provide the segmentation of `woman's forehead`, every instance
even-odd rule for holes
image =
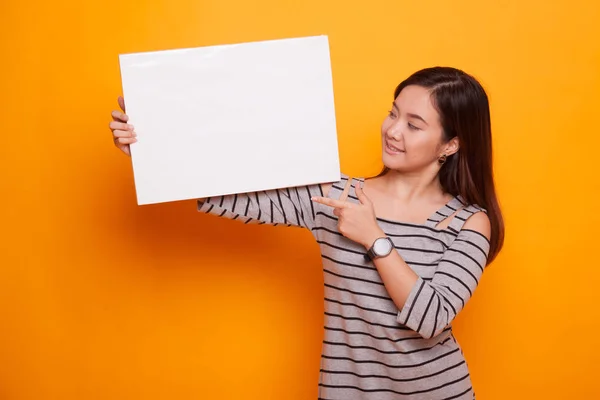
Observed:
[[[428,122],[438,119],[439,116],[437,111],[433,104],[431,93],[429,89],[420,86],[410,85],[403,89],[395,100],[393,104],[401,113],[408,114],[415,114],[420,116]]]

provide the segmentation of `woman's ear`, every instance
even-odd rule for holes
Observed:
[[[448,156],[452,155],[458,152],[460,146],[458,136],[456,136],[450,140],[444,147],[445,149],[444,153]]]

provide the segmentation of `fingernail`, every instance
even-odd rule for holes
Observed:
[[[128,129],[133,130],[134,130],[134,126],[130,124],[128,124]]]

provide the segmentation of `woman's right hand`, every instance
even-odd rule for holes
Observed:
[[[111,129],[115,146],[129,156],[131,155],[130,148],[130,144],[137,142],[136,135],[133,125],[127,123],[129,118],[125,113],[125,106],[123,96],[118,96],[118,104],[122,111],[115,110],[111,114],[113,121],[110,122],[109,127]]]

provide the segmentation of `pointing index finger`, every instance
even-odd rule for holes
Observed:
[[[318,197],[312,197],[311,200],[317,203],[336,208],[348,208],[350,204],[346,202],[328,198],[322,197],[316,196]]]

